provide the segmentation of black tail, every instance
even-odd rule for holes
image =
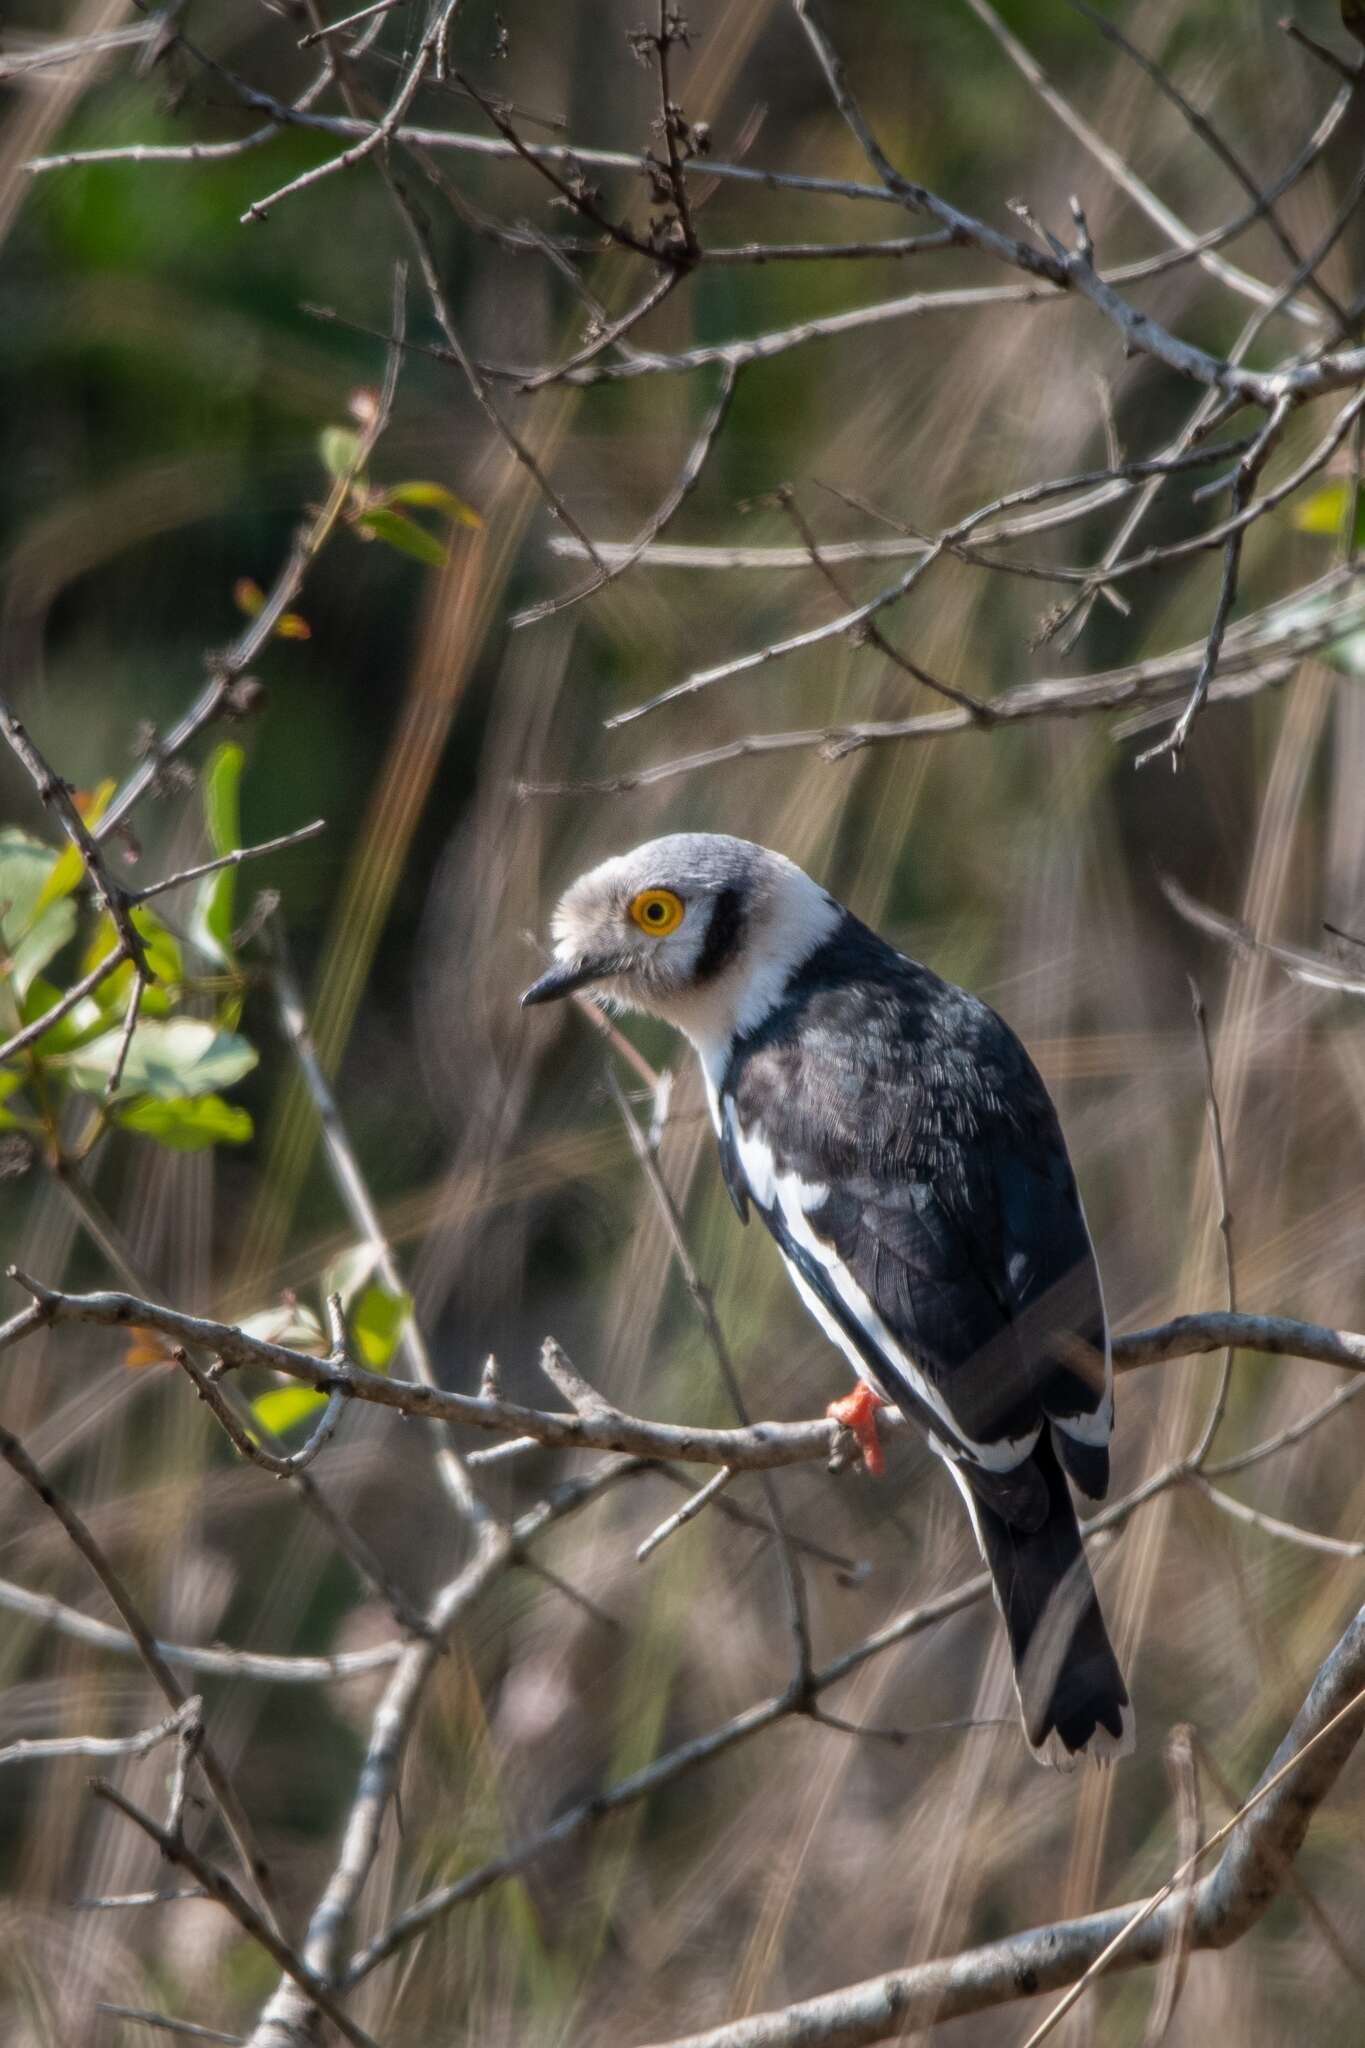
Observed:
[[[1007,1632],[1026,1736],[1040,1760],[1065,1766],[1086,1752],[1098,1761],[1112,1761],[1132,1748],[1133,1723],[1128,1694],[1108,1637],[1080,1537],[1075,1507],[1046,1424],[1031,1458],[1047,1485],[1047,1516],[1034,1532],[1010,1523],[984,1499],[973,1493],[973,1517]]]

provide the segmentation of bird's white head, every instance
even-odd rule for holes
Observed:
[[[606,861],[576,880],[563,897],[554,916],[555,965],[523,994],[522,1006],[545,1002],[586,987],[618,1006],[659,1016],[685,1032],[704,1056],[729,1044],[737,1032],[752,1029],[775,1004],[792,973],[830,933],[843,914],[827,893],[784,856],[751,842],[721,835],[681,834],[657,839]]]

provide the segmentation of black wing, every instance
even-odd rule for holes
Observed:
[[[797,975],[781,1007],[735,1051],[723,1088],[727,1181],[754,1197],[787,1256],[890,1395],[972,1470],[973,1483],[1009,1517],[1025,1523],[1046,1506],[1028,1454],[1045,1420],[1059,1424],[1057,1448],[1076,1481],[1098,1497],[1107,1483],[1104,1314],[1093,1253],[1054,1106],[1018,1038],[989,1007],[900,956],[851,918]],[[756,1140],[771,1153],[777,1182],[810,1190],[799,1217],[770,1189],[765,1203],[743,1161]],[[1014,1442],[1021,1446],[1015,1472],[1002,1471]],[[893,1342],[881,1341],[865,1303]]]

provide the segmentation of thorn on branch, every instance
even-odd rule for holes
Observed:
[[[545,1375],[578,1415],[603,1419],[617,1415],[619,1411],[589,1384],[553,1337],[548,1335],[542,1344],[540,1362]]]

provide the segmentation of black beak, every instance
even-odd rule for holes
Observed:
[[[519,1005],[524,1008],[563,998],[577,990],[616,971],[620,964],[615,958],[608,958],[555,964],[523,993]]]

